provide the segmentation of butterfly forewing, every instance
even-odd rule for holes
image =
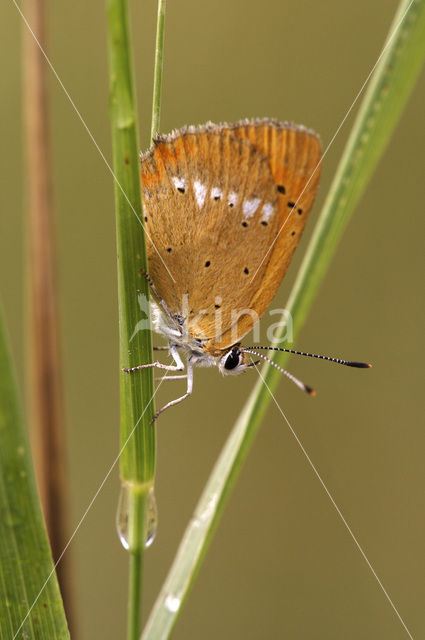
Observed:
[[[214,354],[234,343],[252,328],[256,315],[261,316],[275,294],[297,244],[313,201],[319,178],[320,148],[317,137],[303,128],[266,121],[253,121],[229,125],[189,128],[159,139],[153,148],[142,157],[142,181],[150,272],[159,294],[173,313],[186,317],[189,331],[196,338],[206,340],[204,347]]]
[[[188,317],[188,328],[194,337],[215,341],[234,324],[236,314],[246,308],[252,294],[252,286],[258,286],[266,268],[265,262],[252,283],[251,278],[277,231],[277,218],[271,219],[271,210],[277,207],[276,190],[267,161],[248,141],[226,133],[205,130],[194,133],[187,131],[177,136],[160,140],[152,151],[142,159],[142,178],[145,212],[147,219],[149,270],[159,294],[173,313]],[[217,310],[220,310],[220,320],[217,326]]]

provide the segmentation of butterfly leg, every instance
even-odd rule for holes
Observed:
[[[157,378],[155,378],[155,381],[175,380],[180,379],[185,379],[187,378],[187,374],[182,374],[184,375],[179,375],[167,376],[167,375]],[[169,351],[170,347],[168,346],[153,346],[153,350],[156,351]]]
[[[178,404],[183,401],[187,398],[192,394],[193,386],[193,365],[189,359],[187,367],[187,389],[185,394],[178,398],[169,402],[157,411],[152,419],[151,424],[157,419],[159,415],[167,409]]]
[[[172,345],[169,349],[170,353],[174,360],[175,365],[168,365],[161,363],[158,361],[151,363],[139,365],[129,368],[123,368],[123,371],[127,373],[132,373],[139,370],[155,367],[161,369],[168,371],[184,371],[184,364],[176,347]]]

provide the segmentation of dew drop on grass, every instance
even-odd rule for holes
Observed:
[[[119,538],[122,545],[127,551],[130,547],[128,533],[129,511],[129,488],[124,484],[121,488],[118,504],[116,519],[116,527]],[[146,534],[145,547],[150,547],[156,537],[158,515],[155,494],[152,487],[149,491],[147,499],[146,526]]]
[[[174,595],[170,594],[168,594],[165,600],[165,606],[167,610],[173,613],[177,612],[180,607],[181,603],[181,599]]]
[[[156,536],[158,520],[158,513],[156,499],[155,494],[153,488],[151,488],[148,495],[147,516],[146,514],[147,522],[146,531],[146,535],[145,548],[149,547],[153,542]]]
[[[118,535],[121,543],[125,550],[129,550],[128,535],[128,488],[124,484],[121,488],[118,503],[116,518],[116,526]]]

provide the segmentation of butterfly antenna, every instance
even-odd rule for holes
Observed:
[[[272,360],[266,356],[255,351],[251,351],[252,347],[248,347],[249,350],[243,349],[241,351],[255,355],[261,358],[273,366],[290,379],[294,384],[307,393],[312,396],[316,396],[316,391],[312,388],[301,381],[289,372],[278,365]]]
[[[315,358],[326,360],[347,366],[359,368],[370,368],[373,366],[370,364],[361,362],[349,361],[338,358],[327,356],[309,353],[285,348],[257,346],[253,347],[247,346],[249,347],[244,346],[244,350],[248,350],[253,353],[252,349],[259,350],[257,349],[267,350],[271,350],[283,352]],[[256,355],[261,356],[257,353]]]

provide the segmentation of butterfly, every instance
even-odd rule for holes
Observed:
[[[150,150],[141,156],[142,193],[149,268],[149,274],[145,274],[153,295],[152,316],[154,329],[167,339],[174,365],[166,365],[157,361],[124,370],[130,372],[153,366],[171,372],[185,371],[182,355],[187,359],[187,373],[166,378],[187,378],[187,389],[184,395],[169,402],[155,414],[155,418],[164,410],[184,400],[192,393],[194,367],[216,365],[222,374],[237,374],[258,363],[249,361],[249,353],[269,361],[259,350],[266,347],[241,347],[241,341],[268,308],[284,276],[301,236],[318,188],[322,156],[319,138],[314,132],[302,126],[268,119],[252,119],[230,124],[191,126],[157,138]],[[299,386],[311,394],[312,389],[281,369]],[[353,367],[365,365],[322,356]]]

